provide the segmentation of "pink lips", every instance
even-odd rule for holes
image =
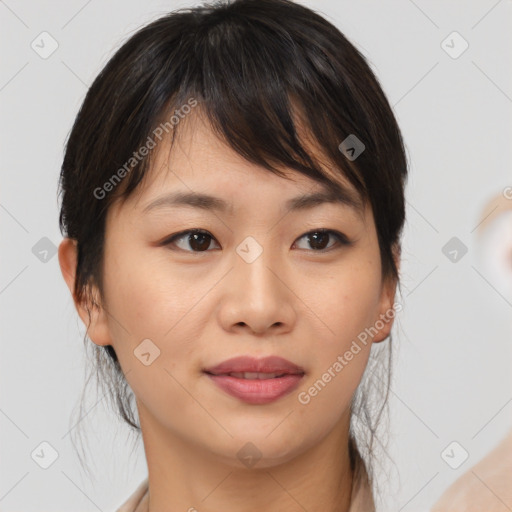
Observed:
[[[218,386],[230,395],[250,404],[264,404],[272,402],[289,393],[298,386],[305,372],[302,368],[280,357],[274,356],[258,359],[248,356],[243,356],[228,360],[216,366],[204,370],[205,374]]]

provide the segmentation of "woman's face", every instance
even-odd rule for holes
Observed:
[[[286,173],[294,180],[285,180],[245,160],[216,138],[207,125],[189,118],[171,150],[161,142],[147,183],[121,207],[114,204],[107,217],[104,262],[105,311],[96,316],[88,334],[97,345],[113,345],[127,379],[135,394],[143,428],[212,454],[234,465],[240,465],[238,450],[251,441],[261,458],[259,466],[270,466],[290,460],[320,442],[330,433],[348,432],[350,402],[367,364],[371,343],[387,338],[391,327],[395,282],[382,284],[379,248],[371,209],[367,205],[363,216],[344,203],[328,202],[287,210],[290,200],[324,190],[321,184],[295,172]],[[260,384],[235,377],[212,378],[205,370],[237,356],[265,357],[278,355],[301,368],[305,374],[282,377],[255,390]],[[175,192],[211,195],[226,204],[225,210],[206,202],[196,201],[196,205],[172,204],[160,199]],[[208,233],[196,239],[188,234],[166,244],[173,234],[197,228]],[[334,234],[313,234],[323,228],[343,233],[354,244],[345,246]],[[233,382],[236,390],[246,385],[248,390],[230,394],[217,382]]]

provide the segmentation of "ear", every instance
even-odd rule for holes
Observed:
[[[379,317],[375,319],[375,328],[378,329],[378,333],[373,337],[372,342],[377,343],[387,339],[391,331],[396,313],[394,307],[397,283],[397,279],[390,277],[383,282],[381,290],[381,295],[379,305]],[[400,257],[401,249],[399,245],[393,246],[393,256],[398,273],[400,269]]]
[[[84,297],[80,303],[75,294],[75,280],[77,264],[77,241],[66,237],[59,245],[58,254],[59,263],[62,275],[71,293],[75,306],[80,317],[87,329],[87,334],[92,341],[97,345],[103,346],[112,344],[109,331],[106,311],[100,303],[98,290],[95,286],[90,290],[91,294],[86,294],[88,298]],[[89,316],[88,309],[90,312],[90,326],[89,323]]]

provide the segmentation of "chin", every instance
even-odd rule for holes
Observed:
[[[293,435],[290,428],[286,428],[282,425],[275,429],[281,419],[273,423],[273,429],[261,429],[255,425],[251,428],[236,430],[232,427],[228,429],[234,437],[228,439],[224,435],[221,444],[205,446],[214,456],[221,457],[228,466],[236,468],[259,469],[275,467],[290,461],[304,452],[315,443],[314,439],[297,436],[297,432]]]

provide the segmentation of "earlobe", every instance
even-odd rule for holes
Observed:
[[[58,254],[59,263],[62,275],[72,296],[75,307],[82,321],[86,327],[89,338],[98,346],[112,345],[108,326],[106,310],[100,305],[99,295],[96,287],[92,291],[94,298],[85,296],[80,302],[75,294],[76,265],[77,265],[77,241],[66,237],[59,245]]]

